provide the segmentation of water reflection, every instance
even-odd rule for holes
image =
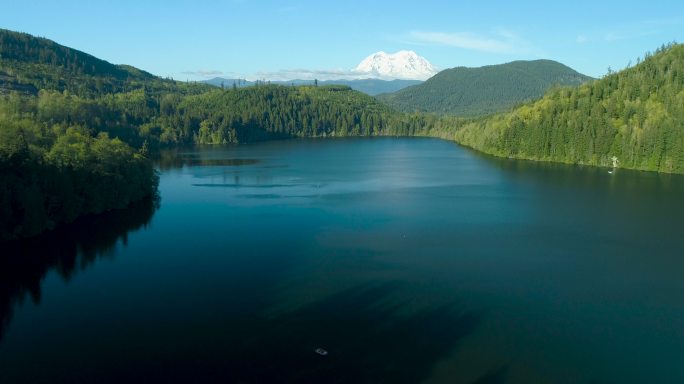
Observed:
[[[197,152],[197,148],[175,149],[168,149],[160,152],[156,162],[161,170],[165,170],[190,166],[240,166],[253,165],[259,163],[259,159],[249,158],[225,158],[226,153],[220,151],[225,150],[225,146],[217,148],[220,150],[212,151],[213,147],[205,148],[201,153]]]
[[[519,185],[523,184],[541,192],[537,194],[536,207],[542,215],[559,218],[574,219],[585,223],[589,221],[610,231],[626,233],[630,230],[639,233],[655,232],[649,236],[662,236],[666,238],[678,238],[683,223],[684,211],[684,200],[671,198],[684,195],[684,176],[680,175],[619,169],[614,170],[607,168],[505,159],[479,154],[486,162],[502,170],[507,183]],[[651,243],[658,244],[652,237]]]
[[[622,169],[614,169],[602,167],[575,165],[571,165],[559,163],[519,160],[496,157],[469,150],[473,155],[498,168],[504,170],[507,175],[517,178],[555,185],[562,188],[569,187],[575,188],[579,187],[590,188],[600,191],[619,189],[622,195],[637,192],[643,196],[645,187],[649,193],[671,193],[673,188],[684,193],[684,176],[680,175]]]
[[[119,240],[126,246],[129,233],[147,225],[159,205],[159,197],[139,201],[125,209],[117,210],[98,215],[83,218],[37,237],[22,241],[0,244],[0,309],[0,343],[12,318],[13,310],[29,296],[36,304],[41,301],[41,286],[47,273],[54,270],[65,280],[69,280],[75,273],[88,267],[100,257],[114,254],[114,249]]]

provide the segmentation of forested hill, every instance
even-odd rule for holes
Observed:
[[[482,151],[502,156],[609,166],[614,156],[622,167],[684,173],[684,78],[684,47],[677,45],[661,49],[638,66],[574,88],[554,88],[541,99],[503,114],[466,120],[458,117],[399,113],[373,98],[344,86],[290,86],[258,84],[249,88],[227,87],[221,90],[206,84],[191,84],[162,79],[128,66],[114,65],[50,41],[0,29],[0,240],[30,236],[81,216],[120,207],[154,194],[157,179],[147,155],[158,147],[185,144],[239,143],[280,138],[397,135],[429,135],[449,138]],[[504,108],[499,94],[523,98],[527,89],[547,87],[554,83],[577,83],[587,79],[559,64],[546,61],[511,63],[479,70],[489,76],[465,76],[472,92],[480,90],[477,101],[464,92],[461,101],[470,99],[465,115]],[[453,72],[438,75],[419,87],[431,86]],[[502,87],[498,92],[482,86],[483,78]]]
[[[558,62],[547,60],[538,60],[534,61],[517,61],[504,64],[472,68],[460,67],[444,70],[421,84],[405,88],[394,93],[379,95],[380,100],[402,111],[409,112],[427,112],[472,117],[505,111],[520,103],[542,97],[546,91],[555,85],[577,85],[592,79]]]
[[[41,106],[38,97],[0,97],[0,241],[10,239],[32,236],[63,222],[70,222],[80,216],[125,207],[130,203],[154,195],[157,179],[150,162],[145,156],[118,139],[112,139],[105,133],[98,133],[85,126],[63,122],[51,122],[52,115]]]
[[[189,88],[174,82],[159,79],[148,73],[126,66],[117,66],[49,40],[0,29],[0,241],[31,236],[81,216],[123,207],[134,201],[154,196],[157,179],[145,149],[139,150],[125,143],[142,144],[145,139],[139,138],[133,126],[139,121],[134,119],[151,107],[141,95],[172,91],[181,92]]]
[[[262,84],[252,87],[234,89],[218,90],[184,98],[175,104],[164,105],[158,118],[153,119],[142,131],[152,142],[191,142],[203,144],[239,143],[281,138],[360,136],[408,133],[407,127],[393,111],[369,96],[344,86],[287,86]]]
[[[162,79],[129,66],[115,65],[49,40],[0,29],[0,89],[6,92],[5,100],[15,111],[18,104],[32,105],[33,111],[30,116],[42,124],[85,127],[94,136],[102,132],[136,147],[146,144],[151,150],[164,145],[218,143],[233,143],[291,137],[314,136],[375,135],[384,133],[392,125],[394,134],[409,129],[393,111],[373,98],[344,86],[323,85],[313,86],[268,85],[260,81],[252,87],[242,89],[230,86],[220,89],[204,84],[191,84]],[[19,100],[19,96],[36,101]],[[391,119],[399,124],[388,124]]]
[[[154,194],[157,180],[147,154],[161,146],[212,143],[237,143],[288,137],[400,134],[410,134],[423,124],[423,119],[400,116],[371,97],[344,86],[281,86],[260,84],[244,89],[218,89],[206,84],[189,84],[159,78],[129,66],[115,65],[49,40],[0,29],[0,241],[30,236],[83,215],[98,213],[123,206]]]
[[[449,136],[461,143],[482,151],[500,156],[591,165],[612,166],[614,156],[619,167],[666,172],[684,173],[684,46],[680,44],[660,47],[653,55],[647,54],[644,60],[635,66],[607,76],[597,81],[574,88],[561,88],[551,91],[539,101],[520,107],[509,113],[469,123]]]
[[[62,91],[66,90],[76,95],[89,97],[109,93],[123,92],[143,88],[154,91],[188,88],[187,84],[159,78],[149,73],[127,65],[115,65],[78,50],[61,45],[53,41],[23,33],[0,29],[0,94],[6,94],[12,91],[35,95],[41,89],[46,89]],[[192,85],[192,87],[206,90],[208,86]]]
[[[53,67],[61,67],[68,71],[79,74],[104,77],[111,77],[124,80],[130,77],[143,78],[150,78],[154,76],[144,71],[130,71],[125,67],[114,65],[83,52],[58,44],[53,41],[23,33],[0,29],[0,53],[2,59]]]

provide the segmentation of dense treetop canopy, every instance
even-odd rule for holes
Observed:
[[[665,172],[684,173],[684,45],[677,44],[662,47],[632,68],[609,74],[600,80],[577,87],[553,89],[538,101],[516,108],[512,112],[470,122],[454,132],[452,138],[464,144],[485,152],[501,156],[613,167],[614,157],[618,167]]]

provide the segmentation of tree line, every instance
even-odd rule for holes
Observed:
[[[99,213],[111,209],[124,207],[133,202],[156,193],[157,177],[150,160],[118,138],[112,138],[105,132],[95,133],[84,125],[62,121],[51,122],[41,109],[37,98],[14,96],[0,98],[0,183],[0,240],[5,240],[31,236],[64,222],[70,222],[80,216]]]
[[[463,144],[493,155],[528,159],[603,166],[617,166],[626,168],[684,174],[684,45],[671,44],[660,48],[653,54],[648,54],[636,66],[614,73],[610,73],[601,79],[575,88],[555,88],[538,101],[521,106],[511,112],[462,123],[446,136]]]
[[[448,138],[493,155],[606,166],[614,165],[629,168],[684,173],[684,47],[678,44],[664,46],[634,67],[577,87],[555,87],[539,100],[519,106],[512,111],[487,117],[465,118],[455,116],[397,112],[373,98],[344,86],[292,86],[260,84],[247,88],[230,87],[225,89],[158,78],[131,67],[114,65],[46,40],[0,30],[0,239],[27,237],[81,216],[120,207],[155,193],[157,180],[149,156],[161,147],[194,144],[223,144],[298,137],[390,136],[430,136]]]

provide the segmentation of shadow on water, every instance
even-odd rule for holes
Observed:
[[[505,365],[489,372],[477,379],[473,384],[502,384],[507,382],[507,378],[509,369],[509,367]]]
[[[374,383],[380,382],[397,383],[416,383],[429,377],[436,361],[447,356],[461,340],[475,330],[481,319],[481,314],[465,312],[453,305],[432,307],[412,312],[405,311],[411,303],[392,301],[392,297],[400,297],[404,284],[391,282],[368,284],[346,290],[290,312],[252,318],[245,328],[250,330],[237,340],[237,345],[231,345],[229,356],[213,370],[191,368],[192,372],[174,372],[171,378],[196,380],[198,372],[205,372],[209,377],[202,377],[200,381],[251,383]],[[315,352],[318,347],[329,352],[325,357]]]
[[[461,340],[473,332],[482,320],[482,314],[466,312],[454,305],[441,306],[411,311],[405,310],[413,304],[395,297],[402,297],[401,290],[410,288],[404,283],[371,283],[348,289],[293,310],[281,313],[248,312],[226,322],[224,332],[211,331],[211,342],[173,344],[174,351],[164,358],[149,356],[140,356],[128,362],[123,357],[115,369],[100,371],[93,367],[83,367],[83,373],[91,382],[105,383],[136,382],[269,383],[418,383],[430,377],[436,363],[450,354]],[[487,373],[489,380],[481,383],[494,383],[506,373]],[[52,382],[73,382],[73,376],[63,380],[53,377]],[[316,348],[323,348],[329,353],[324,356],[316,353]],[[179,340],[187,337],[186,333],[178,333]],[[199,330],[187,329],[190,336]]]
[[[41,285],[48,272],[54,270],[67,281],[75,273],[88,267],[99,258],[111,254],[118,241],[126,245],[129,233],[147,225],[159,205],[159,198],[155,197],[137,202],[124,209],[112,211],[97,215],[82,218],[73,223],[65,225],[45,234],[26,240],[0,244],[0,299],[0,342],[3,340],[4,333],[12,318],[13,310],[29,296],[36,304],[41,301]]]

